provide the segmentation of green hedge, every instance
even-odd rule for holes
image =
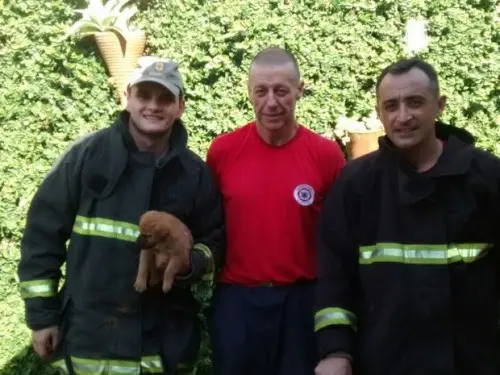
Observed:
[[[252,115],[246,96],[246,80],[249,61],[258,50],[271,44],[288,47],[297,55],[306,83],[306,96],[299,104],[298,115],[301,121],[320,133],[330,134],[338,115],[358,117],[368,114],[374,106],[374,83],[380,69],[405,54],[403,41],[406,19],[419,16],[428,19],[430,47],[421,55],[437,66],[442,82],[442,90],[450,99],[444,119],[466,128],[476,135],[480,146],[500,154],[500,135],[497,130],[500,119],[500,24],[495,19],[496,0],[391,1],[387,0],[350,2],[343,0],[290,0],[288,5],[276,0],[254,0],[245,2],[238,0],[141,0],[137,21],[148,33],[147,54],[156,54],[177,59],[181,64],[187,87],[187,107],[185,118],[190,134],[190,146],[203,157],[212,138],[251,119]],[[72,9],[84,7],[84,2],[75,0],[23,1],[4,0],[0,8],[0,200],[0,263],[2,271],[0,283],[0,338],[2,342],[0,366],[8,362],[29,340],[23,321],[23,306],[17,294],[15,272],[19,241],[28,204],[37,186],[54,160],[69,143],[82,134],[108,125],[120,108],[109,85],[106,69],[92,38],[76,42],[59,40],[65,29],[77,18]],[[204,346],[199,374],[209,372],[208,347]],[[6,364],[3,374],[23,373]]]

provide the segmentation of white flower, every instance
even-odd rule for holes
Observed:
[[[407,21],[406,28],[405,41],[408,55],[412,55],[416,52],[422,49],[426,48],[429,42],[426,33],[426,21],[422,20],[410,19]]]

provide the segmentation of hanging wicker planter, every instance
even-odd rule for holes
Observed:
[[[124,33],[123,37],[117,33],[109,31],[97,32],[94,35],[99,49],[102,55],[110,75],[115,92],[122,106],[126,107],[126,98],[124,94],[126,86],[131,74],[136,67],[138,59],[143,53],[146,43],[146,34],[142,31],[137,31]]]
[[[137,6],[129,4],[130,0],[87,0],[87,7],[83,9],[74,10],[83,16],[68,28],[65,37],[77,37],[82,38],[93,35],[106,65],[117,97],[123,106],[127,105],[124,93],[128,79],[136,67],[138,59],[143,53],[146,42],[146,36],[144,32],[129,22],[138,10]]]

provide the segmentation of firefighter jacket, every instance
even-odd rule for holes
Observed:
[[[25,302],[27,327],[36,330],[58,324],[62,338],[53,359],[53,365],[71,373],[114,374],[169,373],[182,364],[195,360],[200,337],[197,319],[199,305],[189,287],[203,278],[210,278],[221,263],[224,246],[223,214],[220,195],[206,164],[187,148],[187,133],[181,121],[177,120],[173,127],[167,153],[158,159],[151,153],[138,151],[128,131],[129,112],[123,111],[112,126],[93,133],[74,144],[53,167],[36,192],[29,208],[26,225],[21,243],[21,258],[18,268],[21,295]],[[189,226],[194,239],[191,274],[177,281],[170,293],[163,294],[160,286],[138,294],[134,288],[140,250],[137,243],[139,217],[148,209],[164,210],[175,215]],[[58,289],[64,262],[66,271],[63,287]]]
[[[332,188],[325,202],[319,225],[318,282],[315,328],[322,357],[336,353],[352,356],[354,375],[499,375],[500,349],[497,332],[499,289],[500,162],[497,157],[474,147],[472,136],[463,130],[437,122],[436,134],[443,142],[443,152],[435,166],[427,172],[419,173],[407,163],[386,137],[379,138],[379,150],[349,162]]]

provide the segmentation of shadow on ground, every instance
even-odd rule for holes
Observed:
[[[56,375],[59,373],[54,370],[47,365],[42,362],[36,354],[32,350],[31,346],[28,346],[23,349],[8,362],[0,370],[0,375]]]

